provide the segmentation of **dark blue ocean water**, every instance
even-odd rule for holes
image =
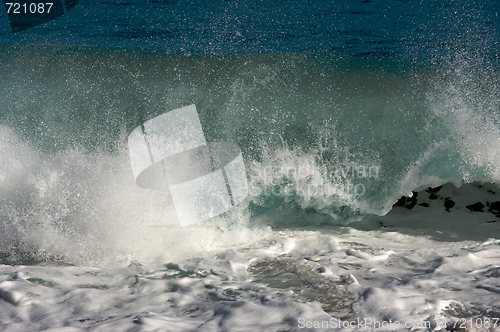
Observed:
[[[83,45],[109,47],[150,49],[174,52],[229,54],[251,52],[282,52],[327,51],[361,57],[370,57],[394,60],[436,60],[454,50],[480,52],[482,56],[497,60],[499,49],[500,2],[491,0],[463,1],[443,0],[359,0],[229,1],[221,0],[209,1],[129,0],[101,1],[81,0],[77,7],[58,19],[34,28],[13,35],[4,9],[0,15],[0,43],[28,43],[58,45]]]

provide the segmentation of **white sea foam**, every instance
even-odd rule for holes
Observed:
[[[467,331],[498,331],[500,312],[498,305],[500,258],[500,242],[489,237],[499,231],[500,223],[486,223],[475,240],[470,238],[467,226],[471,221],[488,219],[479,212],[441,212],[441,206],[427,208],[418,206],[410,212],[403,208],[396,208],[384,218],[376,216],[374,221],[393,222],[387,227],[370,230],[334,226],[318,228],[291,229],[281,228],[257,240],[247,240],[245,245],[195,254],[190,259],[176,258],[165,260],[168,264],[107,268],[44,265],[30,266],[1,266],[0,295],[0,319],[3,331],[43,330],[60,328],[65,331],[94,331],[127,330],[142,331],[165,330],[171,331],[222,330],[355,331],[360,325],[367,330],[389,330],[406,331],[409,325],[416,331],[442,330],[468,326]],[[455,224],[456,235],[447,240],[440,238],[437,230],[428,230],[426,225],[406,227],[409,218],[446,217]]]

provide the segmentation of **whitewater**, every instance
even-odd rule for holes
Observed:
[[[0,30],[0,331],[260,331],[500,331],[500,74],[498,59],[497,21],[489,20],[491,36],[470,28],[454,39],[443,33],[451,42],[418,57],[414,44],[394,44],[395,29],[374,46],[345,42],[362,32],[352,28],[343,41],[322,39],[335,15],[304,23],[304,31],[280,25],[283,21],[273,20],[268,31],[251,23],[259,11],[247,3],[209,9],[220,20],[207,24],[193,2],[194,24],[181,33],[171,27],[184,27],[185,20],[169,21],[169,35],[149,9],[176,4],[151,1],[141,5],[133,1],[127,5],[142,7],[131,15],[144,18],[133,31],[117,23],[99,34],[88,20],[114,22],[109,16],[83,15],[97,9],[85,1],[70,11],[81,17],[81,33],[65,18],[13,37]],[[234,142],[241,150],[247,175],[248,197],[230,211],[195,225],[180,227],[171,197],[160,191],[142,188],[134,180],[127,139],[134,129],[166,112],[195,104],[207,142]],[[381,8],[365,1],[343,16],[349,19],[378,14]],[[442,38],[419,29],[422,49],[430,49],[428,38]],[[402,4],[395,9],[399,20],[411,19],[401,13],[418,7]],[[101,4],[124,18],[125,6]],[[268,15],[291,15],[293,10],[283,5]],[[343,3],[324,5],[339,14]],[[465,5],[471,20],[482,16]],[[301,3],[300,21],[310,14]],[[310,43],[300,43],[310,34]]]

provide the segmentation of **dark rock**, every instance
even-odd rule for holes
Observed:
[[[394,206],[398,206],[405,207],[408,209],[412,209],[417,203],[417,199],[418,193],[416,192],[411,192],[413,193],[412,197],[408,197],[404,196],[399,199],[394,205]]]
[[[405,205],[406,201],[406,198],[408,197],[402,196],[394,205],[394,206],[398,206],[403,207]]]
[[[418,194],[417,192],[411,192],[413,193],[412,197],[408,198],[406,204],[406,208],[411,209],[415,206],[417,202],[417,198]]]
[[[494,214],[500,214],[500,201],[496,201],[492,203],[489,206],[488,212],[490,212]]]
[[[481,202],[477,202],[477,203],[470,205],[468,205],[465,207],[471,211],[478,212],[483,212],[483,210],[485,206]]]
[[[444,205],[446,211],[449,212],[450,212],[450,209],[454,207],[455,203],[454,201],[448,198],[449,199],[445,200]]]
[[[431,193],[435,193],[439,192],[442,188],[442,186],[440,186],[433,188],[429,187],[427,190],[427,192]]]
[[[429,197],[429,199],[434,200],[438,199],[438,197],[435,193],[431,193]]]

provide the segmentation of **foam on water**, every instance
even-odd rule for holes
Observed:
[[[216,226],[182,228],[178,225],[173,206],[163,193],[139,188],[134,183],[127,151],[114,154],[106,152],[86,152],[70,149],[48,155],[38,151],[22,140],[6,127],[1,127],[2,169],[1,222],[2,237],[0,243],[3,263],[20,264],[48,261],[70,264],[98,265],[107,264],[128,264],[132,261],[151,262],[177,257],[189,257],[197,252],[241,242],[247,230],[231,236],[221,235]],[[254,237],[260,232],[255,230]]]

